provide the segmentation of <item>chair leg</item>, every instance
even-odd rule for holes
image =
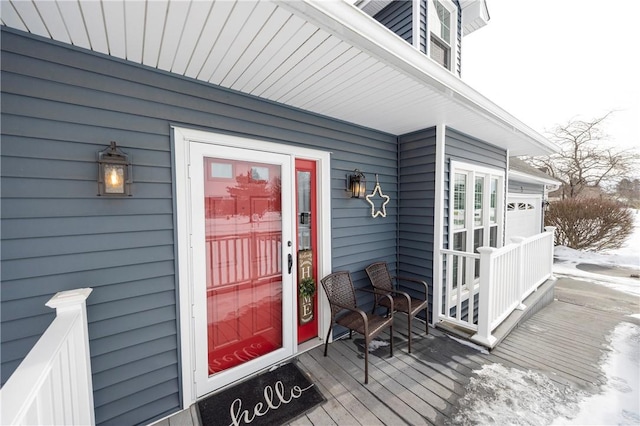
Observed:
[[[429,332],[428,325],[429,327],[428,320],[428,309],[425,309],[425,325],[426,333],[428,336]]]
[[[393,334],[393,325],[390,325],[390,357],[393,357],[393,341],[394,343]]]
[[[409,312],[407,315],[408,319],[408,353],[411,353],[412,343],[412,316]]]
[[[365,384],[368,384],[368,355],[369,349],[368,351],[369,345],[369,341],[370,337],[369,336],[365,336],[365,346],[364,350],[365,358]]]
[[[326,357],[327,356],[328,342],[332,327],[329,327],[329,330],[326,337],[325,342],[324,356]]]

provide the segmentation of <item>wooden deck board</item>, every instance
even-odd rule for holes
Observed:
[[[333,422],[337,424],[359,424],[356,417],[345,407],[344,399],[349,398],[350,393],[346,391],[340,382],[334,380],[325,368],[316,364],[312,357],[302,359],[299,358],[299,364],[302,364],[310,375],[315,379],[314,383],[316,383],[319,389],[327,399],[327,403],[323,404],[322,408],[328,413]]]
[[[438,415],[437,411],[414,393],[410,391],[399,382],[397,378],[388,374],[389,370],[384,368],[387,364],[386,359],[392,360],[392,358],[380,358],[370,353],[369,360],[369,385],[376,396],[387,403],[394,412],[406,422],[414,424],[424,424],[428,422],[429,416],[433,419]],[[355,347],[355,344],[350,345],[346,344],[336,348],[346,357],[359,368],[364,369],[364,360]],[[388,346],[380,351],[388,352]]]
[[[569,356],[576,360],[584,362],[589,362],[602,351],[602,347],[586,344],[582,342],[563,340],[561,345],[557,344],[561,336],[557,334],[553,334],[546,332],[542,335],[536,335],[535,341],[531,341],[530,330],[524,329],[513,333],[510,337],[510,341],[513,343],[537,344],[546,347],[550,347],[555,353]]]
[[[369,374],[369,385],[363,385],[359,391],[358,395],[362,395],[360,392],[368,393],[378,401],[373,404],[382,404],[387,406],[393,413],[396,417],[393,422],[420,424],[426,423],[425,419],[402,400],[397,394],[400,390],[395,382],[379,370],[376,365],[376,355],[370,355]],[[342,362],[341,364],[345,371],[362,383],[364,382],[364,359],[359,358],[357,350],[352,347],[355,342],[348,340],[341,340],[334,344],[330,344],[329,353],[338,353]],[[389,424],[387,420],[382,420],[387,424]]]
[[[364,385],[364,369],[363,338],[355,333],[353,339],[339,339],[329,345],[328,356],[324,358],[322,345],[296,357],[299,367],[310,376],[327,401],[294,421],[290,425],[361,425],[446,424],[451,422],[460,408],[459,401],[465,394],[470,380],[484,366],[498,363],[510,369],[529,370],[545,375],[558,386],[595,392],[605,379],[599,365],[603,355],[610,350],[606,337],[625,316],[616,313],[556,300],[538,312],[510,333],[498,347],[490,352],[482,351],[454,340],[440,330],[432,329],[425,335],[423,322],[413,321],[413,353],[407,353],[407,320],[403,315],[398,315],[394,324],[394,356],[389,358],[389,347],[382,347],[370,354],[369,385]],[[389,334],[381,334],[380,340],[389,340]]]
[[[328,387],[332,396],[341,402],[341,404],[358,422],[366,424],[381,424],[380,420],[366,406],[366,399],[358,399],[354,392],[360,384],[354,378],[346,377],[340,367],[333,362],[327,362],[328,360],[324,359],[319,362],[315,359],[319,354],[313,354],[308,353],[298,358],[304,366],[313,367],[312,371],[322,370],[323,384]],[[344,378],[344,380],[339,379]]]
[[[545,344],[539,341],[534,342],[513,339],[501,346],[501,348],[517,351],[525,351],[533,357],[547,359],[560,367],[575,369],[585,374],[597,374],[599,371],[598,366],[586,364],[584,358],[582,359],[573,356],[570,352],[566,353],[558,350],[553,344]]]
[[[504,357],[508,357],[520,366],[520,368],[526,370],[535,370],[541,372],[548,371],[572,382],[577,384],[582,388],[587,388],[599,384],[590,377],[580,375],[574,372],[559,368],[547,359],[542,359],[529,356],[529,354],[525,354],[504,348],[500,348],[495,352]]]
[[[583,354],[581,350],[571,345],[558,346],[554,341],[546,341],[543,339],[537,339],[533,342],[525,336],[516,335],[503,345],[503,347],[519,348],[523,348],[538,356],[545,356],[556,361],[561,365],[583,369],[587,373],[599,373],[598,367],[587,362],[594,357],[589,357]],[[597,356],[599,354],[594,351],[590,353]]]

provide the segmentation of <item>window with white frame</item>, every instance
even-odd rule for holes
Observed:
[[[504,197],[504,172],[497,169],[493,169],[452,161],[451,166],[450,211],[450,248],[456,251],[477,253],[477,249],[484,246],[497,247],[502,246],[502,201]],[[453,273],[454,283],[466,283],[467,279],[463,278],[472,266],[474,279],[479,278],[479,259],[475,259],[473,265],[468,265],[454,257]]]
[[[429,19],[429,56],[444,67],[450,70],[452,69],[455,48],[457,15],[457,10],[455,5],[449,0],[431,0],[429,3],[428,13]]]

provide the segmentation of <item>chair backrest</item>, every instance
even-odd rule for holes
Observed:
[[[321,282],[331,306],[333,317],[344,308],[335,305],[336,303],[351,307],[356,307],[356,299],[355,292],[349,271],[337,271],[321,279]]]
[[[372,264],[365,268],[365,270],[371,282],[372,286],[378,289],[388,291],[393,291],[393,282],[388,270],[386,262],[377,262]]]

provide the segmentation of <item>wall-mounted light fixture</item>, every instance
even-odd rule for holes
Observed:
[[[353,174],[347,175],[347,186],[346,190],[351,193],[351,198],[361,198],[365,196],[366,190],[366,182],[364,173],[355,168]]]
[[[98,196],[131,196],[132,172],[132,166],[129,156],[118,148],[115,141],[111,141],[109,147],[104,150],[98,152]]]

